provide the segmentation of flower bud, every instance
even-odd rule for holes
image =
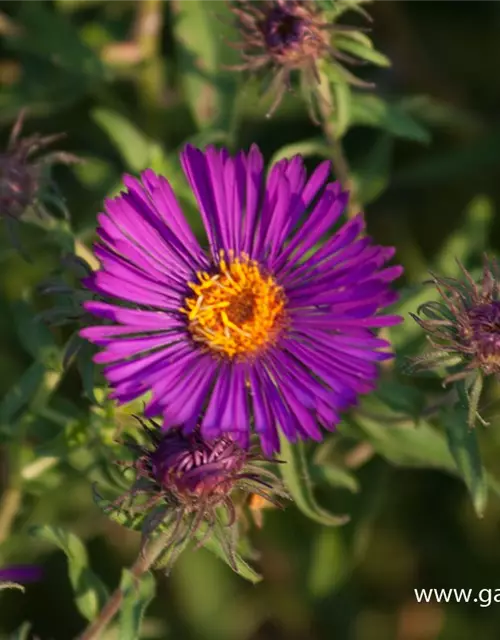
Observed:
[[[413,319],[427,332],[433,351],[415,359],[415,363],[422,368],[432,368],[438,364],[454,368],[445,380],[444,384],[467,377],[469,373],[475,371],[483,375],[500,374],[500,283],[497,263],[485,257],[482,280],[480,284],[475,283],[469,272],[460,264],[463,275],[462,280],[433,276],[433,281],[441,296],[441,301],[425,303],[418,308],[417,315],[412,314]]]
[[[222,547],[231,566],[236,569],[234,557],[234,540],[238,522],[239,506],[244,503],[249,495],[257,495],[273,505],[280,507],[277,497],[288,498],[287,493],[273,472],[263,466],[268,461],[256,452],[244,449],[229,437],[220,437],[210,441],[204,439],[198,427],[188,434],[177,428],[162,431],[153,421],[149,427],[139,418],[147,437],[147,442],[144,446],[130,441],[126,443],[135,456],[131,463],[120,463],[135,472],[135,482],[128,491],[112,504],[112,509],[119,509],[134,517],[141,515],[143,537],[147,537],[159,528],[171,527],[172,532],[167,546],[172,563],[176,555],[175,550],[183,548],[188,538],[197,538],[199,545],[203,545],[216,528],[224,535]]]

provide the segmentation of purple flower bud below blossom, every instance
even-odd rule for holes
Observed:
[[[107,507],[107,511],[119,510],[141,519],[143,538],[147,537],[156,529],[163,526],[172,527],[172,534],[167,546],[172,549],[181,548],[188,538],[196,537],[201,527],[204,531],[198,544],[203,544],[223,521],[222,534],[225,539],[224,548],[229,564],[235,568],[233,535],[229,535],[231,530],[235,533],[239,512],[234,495],[243,504],[248,497],[256,495],[271,504],[282,507],[278,499],[289,497],[281,483],[272,471],[260,464],[273,462],[262,456],[257,450],[243,448],[228,435],[205,441],[198,427],[187,435],[180,427],[162,431],[156,423],[151,420],[151,428],[138,418],[149,440],[144,446],[128,440],[127,446],[134,454],[133,461],[121,464],[135,471],[135,481],[130,489]]]
[[[158,484],[163,488],[172,492],[180,498],[187,496],[195,498],[210,494],[221,496],[230,492],[232,488],[234,475],[241,472],[245,464],[247,456],[242,449],[228,438],[220,438],[211,443],[204,441],[197,432],[184,437],[179,431],[167,432],[151,456],[153,472]]]

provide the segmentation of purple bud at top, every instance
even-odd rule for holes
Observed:
[[[286,89],[290,87],[292,73],[296,71],[303,74],[301,85],[306,93],[305,98],[310,104],[311,96],[317,89],[319,76],[319,64],[323,59],[330,65],[334,64],[338,66],[341,62],[356,63],[357,59],[336,47],[334,35],[335,31],[349,32],[356,30],[344,25],[334,25],[315,0],[232,0],[230,6],[235,18],[240,40],[229,44],[241,52],[242,63],[231,68],[235,70],[247,70],[252,72],[271,71],[275,73],[275,98],[268,116],[276,109]],[[349,74],[344,74],[352,84],[365,87],[369,85]]]

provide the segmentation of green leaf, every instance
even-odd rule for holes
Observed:
[[[127,167],[134,172],[138,172],[143,170],[149,166],[149,162],[153,146],[153,142],[125,117],[117,112],[104,108],[97,108],[92,111],[92,116],[99,126],[103,128],[121,154]]]
[[[32,401],[38,391],[43,385],[46,372],[45,367],[39,362],[34,362],[23,374],[19,380],[11,387],[4,397],[0,405],[0,422],[6,425],[13,420],[16,414]]]
[[[56,368],[60,362],[59,350],[49,329],[39,318],[35,316],[34,311],[27,302],[20,300],[13,303],[12,308],[18,337],[25,351],[35,359],[47,365],[45,366]]]
[[[352,176],[356,186],[356,192],[359,200],[365,205],[379,198],[389,186],[391,178],[391,165],[394,143],[392,137],[386,134],[382,134],[358,165],[353,165]]]
[[[280,458],[286,463],[279,466],[285,484],[298,508],[308,517],[314,521],[329,526],[339,526],[344,524],[349,520],[349,516],[345,515],[339,516],[330,513],[318,505],[314,496],[312,484],[303,442],[290,443],[285,436],[281,433],[281,451]]]
[[[203,0],[190,0],[190,2],[175,3],[174,9],[177,13],[175,24],[175,35],[180,45],[179,72],[183,80],[186,97],[197,125],[202,129],[212,126],[216,128],[229,128],[235,102],[237,74],[229,71],[222,76],[221,69],[231,61],[228,56],[232,56],[232,52],[225,40],[237,41],[236,37],[228,32],[228,28],[224,23],[224,16],[228,8],[222,3]]]
[[[131,515],[123,510],[114,506],[112,501],[100,495],[100,494],[95,483],[93,486],[93,501],[102,511],[105,515],[118,524],[134,531],[140,531],[145,517],[145,513],[140,513],[133,515]]]
[[[99,80],[106,77],[105,69],[96,53],[84,44],[77,29],[66,17],[59,12],[50,9],[43,3],[35,2],[31,3],[20,3],[20,9],[17,17],[21,26],[18,34],[8,40],[10,46],[15,49],[33,53],[49,61],[55,67],[66,72],[93,80]]]
[[[234,552],[233,559],[236,566],[236,572],[238,575],[254,584],[256,584],[262,580],[262,576],[255,571],[241,556],[238,552]],[[226,551],[224,549],[220,537],[225,533],[218,533],[216,529],[214,532],[217,535],[211,535],[209,539],[204,542],[204,547],[230,566],[229,563]]]
[[[107,590],[101,581],[88,566],[88,556],[84,545],[76,535],[58,527],[45,525],[32,527],[29,532],[38,539],[55,544],[67,555],[69,576],[75,595],[75,602],[81,614],[89,621],[93,620],[104,605],[108,597]]]
[[[349,84],[342,80],[338,80],[331,83],[331,90],[333,101],[333,112],[332,116],[334,123],[336,140],[340,140],[348,130],[351,121],[350,116],[351,92],[351,88]]]
[[[421,468],[435,468],[455,473],[455,464],[442,434],[426,422],[420,421],[417,427],[411,420],[404,423],[390,423],[395,414],[373,413],[373,417],[358,412],[338,427],[342,434],[361,440],[368,440],[377,452],[396,465],[401,466]]]
[[[140,636],[140,629],[143,617],[148,606],[155,594],[155,581],[153,575],[149,572],[142,575],[138,580],[128,569],[123,569],[120,587],[123,594],[123,601],[120,609],[119,628],[119,636],[120,640],[137,640]]]
[[[488,248],[492,225],[494,218],[494,208],[491,199],[483,195],[478,195],[468,204],[463,224],[455,231],[449,235],[435,259],[435,265],[432,270],[440,274],[456,277],[462,275],[456,261],[467,263],[473,254],[482,254]]]
[[[367,93],[353,92],[351,103],[351,125],[360,125],[378,128],[386,131],[394,136],[403,138],[426,144],[430,142],[431,138],[430,133],[412,117],[398,104],[390,103],[377,96]]]
[[[391,67],[391,62],[389,58],[375,49],[370,39],[364,34],[358,31],[354,31],[343,34],[342,33],[334,35],[334,44],[335,48],[339,49],[380,67]]]
[[[392,379],[387,379],[380,382],[374,396],[377,397],[394,412],[405,414],[415,419],[420,415],[425,405],[425,396],[423,392],[416,387],[401,383]]]
[[[92,358],[94,351],[94,347],[88,343],[84,343],[77,352],[76,357],[76,365],[82,380],[83,388],[85,394],[92,403],[96,403],[96,400],[94,392],[94,364]]]
[[[483,515],[487,500],[487,480],[483,469],[476,430],[469,427],[468,420],[468,406],[461,403],[443,412],[442,421],[445,428],[449,448],[462,478],[469,490],[476,512],[480,517]]]
[[[9,640],[29,640],[29,636],[31,628],[31,623],[25,622],[15,631],[9,635]]]
[[[313,542],[307,577],[308,593],[315,598],[322,598],[330,596],[336,587],[340,585],[350,568],[351,560],[341,532],[335,529],[319,528]]]
[[[311,477],[314,482],[318,484],[328,484],[331,486],[346,489],[354,493],[359,492],[359,483],[356,477],[350,472],[348,470],[333,462],[324,462],[326,463],[318,464],[311,468]]]
[[[500,167],[500,155],[498,151],[500,144],[500,127],[489,128],[488,132],[474,140],[444,151],[427,156],[422,160],[395,173],[392,182],[398,186],[417,186],[423,184],[427,186],[464,176],[468,179],[475,174],[483,175],[487,171],[492,171]]]
[[[453,131],[460,130],[472,134],[477,134],[485,127],[480,119],[474,114],[452,104],[441,101],[431,96],[423,95],[414,95],[402,99],[400,103],[406,112],[419,121],[424,123],[431,127],[449,129]]]

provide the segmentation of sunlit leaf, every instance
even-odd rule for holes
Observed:
[[[0,591],[3,590],[12,589],[19,590],[23,592],[25,591],[25,587],[19,583],[7,581],[1,581],[0,584]]]
[[[104,108],[97,108],[92,113],[93,119],[104,129],[114,144],[121,154],[127,167],[134,172],[138,172],[147,168],[149,163],[153,144],[151,140],[136,127],[130,120],[118,113]]]
[[[280,160],[285,159],[289,159],[296,155],[302,155],[303,157],[316,156],[327,158],[331,156],[331,151],[322,138],[314,138],[286,145],[280,148],[272,157],[269,166],[271,166]]]
[[[391,67],[391,62],[389,58],[375,49],[372,42],[364,33],[357,31],[352,32],[336,34],[334,38],[334,43],[335,47],[348,53],[353,55],[358,58],[365,61],[381,67]]]

